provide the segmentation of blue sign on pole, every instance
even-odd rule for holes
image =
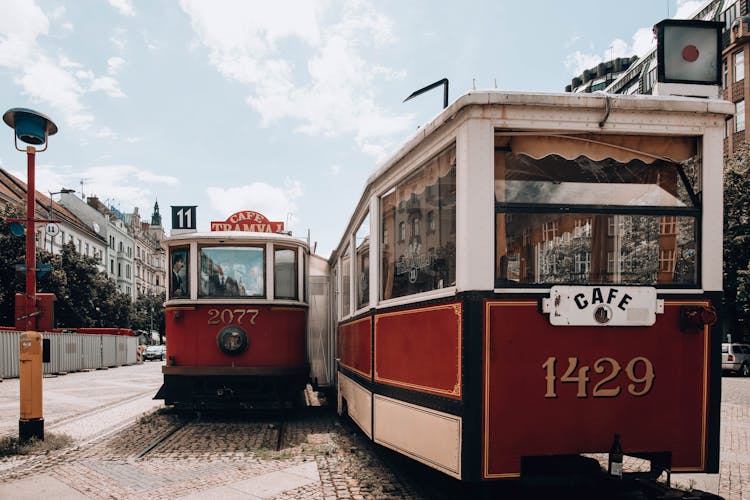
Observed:
[[[45,276],[52,270],[52,266],[48,264],[37,264],[36,270],[35,272],[36,278],[41,278]],[[15,264],[15,271],[19,273],[26,273],[26,264]]]

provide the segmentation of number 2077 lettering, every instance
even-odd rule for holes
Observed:
[[[650,360],[644,357],[635,357],[629,361],[625,368],[625,372],[629,381],[627,388],[628,393],[637,397],[644,396],[650,392],[653,386],[655,375],[653,364]],[[604,376],[595,384],[591,393],[591,397],[616,397],[621,394],[623,387],[615,381],[622,370],[620,363],[612,358],[604,357],[596,360],[593,365],[594,372]],[[577,398],[587,398],[590,379],[589,375],[590,367],[585,365],[578,368],[578,358],[569,356],[567,368],[559,380],[560,383],[570,383],[577,384]],[[549,357],[542,366],[546,373],[546,389],[545,398],[557,398],[557,357]]]
[[[236,322],[238,324],[242,324],[244,319],[249,320],[250,325],[255,325],[255,321],[260,311],[256,309],[246,309],[240,308],[230,309],[228,308],[220,309],[213,308],[208,310],[208,325],[229,324]]]

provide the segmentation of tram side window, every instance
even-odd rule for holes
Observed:
[[[295,249],[275,248],[274,251],[274,298],[297,299],[297,272],[296,259],[297,253]]]
[[[201,247],[200,252],[200,272],[199,297],[265,297],[265,247],[240,246],[234,247],[217,246],[215,247]]]
[[[356,233],[356,255],[355,270],[357,298],[357,309],[361,309],[369,304],[369,279],[370,261],[369,257],[370,251],[369,246],[370,242],[369,233],[370,232],[369,213],[360,225]]]
[[[455,286],[456,258],[456,163],[455,145],[439,154],[381,198],[381,226],[382,230],[381,251],[381,296],[384,300],[447,287]],[[396,234],[398,238],[387,238],[388,234]],[[423,220],[429,223],[420,224]]]
[[[175,248],[171,250],[170,261],[172,264],[170,283],[170,296],[174,298],[184,298],[189,296],[189,282],[188,278],[189,260],[189,248]]]
[[[697,194],[701,167],[697,137],[604,136],[593,135],[571,137],[496,136],[495,164],[496,232],[496,282],[498,286],[521,284],[541,285],[562,284],[603,284],[697,286],[700,249],[698,242],[700,211]]]
[[[342,316],[346,316],[351,312],[350,297],[350,282],[351,278],[350,263],[351,255],[350,246],[348,245],[343,253],[341,259],[342,291],[341,295],[342,299]]]

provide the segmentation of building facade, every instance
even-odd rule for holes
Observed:
[[[133,237],[135,245],[134,263],[135,269],[134,283],[136,296],[153,294],[158,295],[166,292],[166,253],[162,243],[165,237],[157,202],[154,207],[150,223],[142,221],[137,206],[132,214],[125,214],[124,218],[129,231]]]
[[[45,218],[57,221],[59,231],[56,235],[46,231],[46,225],[40,223],[36,228],[36,244],[38,249],[57,254],[61,253],[62,246],[66,243],[72,243],[80,254],[96,258],[99,264],[99,269],[104,270],[106,247],[106,240],[92,223],[78,217],[64,206],[52,200],[53,195],[47,196],[37,191],[35,197],[36,201],[35,212],[37,218]],[[27,196],[27,184],[5,170],[0,169],[0,206],[13,205],[21,207],[25,211]],[[70,196],[69,192],[60,196]]]
[[[88,197],[86,203],[73,194],[61,194],[61,204],[92,228],[105,239],[106,245],[103,262],[106,274],[114,280],[119,291],[127,295],[132,299],[136,297],[135,292],[133,268],[134,264],[134,239],[129,233],[124,221],[118,217],[110,210],[96,197]]]
[[[692,20],[715,21],[723,22],[722,41],[722,85],[717,97],[733,102],[736,108],[735,116],[726,120],[724,152],[733,152],[742,144],[748,142],[750,131],[745,110],[745,96],[750,95],[750,66],[744,63],[750,56],[750,0],[709,0],[692,16]],[[652,94],[657,81],[656,47],[642,57],[634,62],[613,81],[603,89],[606,93],[621,94]],[[573,81],[565,90],[574,91],[587,88],[583,81],[585,73]],[[577,80],[581,80],[581,84],[576,87]]]

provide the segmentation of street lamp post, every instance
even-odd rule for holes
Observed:
[[[22,219],[26,225],[26,253],[25,266],[26,286],[23,317],[24,332],[20,335],[19,357],[20,414],[19,425],[19,441],[24,442],[32,438],[44,440],[44,420],[42,414],[42,337],[36,330],[38,314],[36,295],[36,253],[35,226],[36,222],[49,222],[35,219],[35,155],[37,151],[34,146],[45,145],[39,152],[47,150],[47,138],[57,132],[57,127],[48,117],[35,111],[23,108],[14,108],[4,112],[3,121],[14,130],[14,142],[16,149],[27,153],[27,203],[26,218]],[[18,139],[27,144],[25,150],[18,147]]]

